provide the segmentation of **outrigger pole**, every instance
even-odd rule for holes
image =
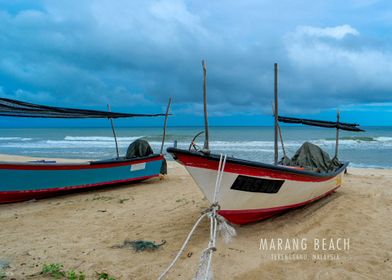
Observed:
[[[278,113],[278,64],[276,63],[274,63],[274,111],[274,164],[277,165],[278,161]]]
[[[335,154],[335,158],[339,157],[338,156],[338,152],[339,140],[339,127],[340,117],[340,113],[338,109],[337,112],[337,121],[336,136]]]
[[[209,150],[209,140],[208,125],[208,121],[207,102],[206,83],[206,64],[204,60],[202,60],[203,72],[203,94],[204,110],[204,114],[205,132],[205,138],[203,150],[204,152],[208,152]]]
[[[172,98],[173,97],[170,97],[168,103],[165,115],[164,125],[163,129],[163,133],[161,146],[160,153],[161,154],[163,153],[164,143],[165,143],[166,131],[167,121],[170,109]]]
[[[114,122],[112,118],[109,117],[109,118],[111,125],[112,130],[115,142],[116,151],[117,159],[119,158],[119,152],[117,138],[115,130]],[[108,112],[111,112],[110,105],[111,104],[107,104],[108,110]]]
[[[282,149],[282,151],[285,158],[286,156],[285,148],[284,146],[284,142],[283,140],[281,128],[279,124],[279,117],[278,119],[278,130],[281,143]],[[272,111],[275,116],[275,112],[274,114],[275,111],[274,104],[272,104]]]

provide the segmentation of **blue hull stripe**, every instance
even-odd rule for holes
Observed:
[[[20,170],[0,169],[0,192],[10,191],[40,190],[44,189],[59,188],[79,186],[94,184],[106,183],[115,181],[135,179],[141,177],[145,177],[157,175],[160,173],[162,162],[161,158],[160,160],[154,160],[141,163],[132,164],[107,168],[78,169],[74,170]],[[134,164],[134,168],[130,167]],[[145,164],[144,168],[141,167]]]

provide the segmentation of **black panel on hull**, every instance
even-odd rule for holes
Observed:
[[[283,184],[285,180],[271,180],[258,178],[239,175],[236,179],[230,189],[249,192],[270,193],[277,193]]]

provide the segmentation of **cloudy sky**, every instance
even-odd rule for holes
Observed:
[[[285,115],[333,118],[337,108],[341,109],[343,121],[356,121],[366,125],[392,125],[392,5],[388,1],[366,0],[328,1],[286,0],[268,1],[264,0],[244,1],[217,0],[213,1],[131,1],[127,0],[107,1],[38,1],[0,1],[0,96],[51,105],[105,109],[108,102],[113,110],[132,112],[162,112],[169,96],[173,97],[173,115],[170,125],[202,125],[202,59],[207,60],[209,111],[212,125],[272,125],[271,110],[273,90],[273,62],[279,62],[280,111]],[[136,125],[153,124],[157,122],[140,120]]]

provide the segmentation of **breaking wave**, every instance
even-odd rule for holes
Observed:
[[[0,141],[8,141],[12,140],[23,141],[28,141],[32,140],[32,138],[16,137],[0,137]]]
[[[35,132],[25,137],[19,137],[9,133],[0,138],[0,153],[19,154],[37,156],[96,159],[112,157],[115,150],[114,138],[109,134],[99,133],[88,135],[88,131],[77,132],[73,136],[69,131],[61,135],[62,131],[46,131]],[[379,167],[383,166],[392,167],[392,161],[390,157],[392,150],[392,138],[390,130],[369,132],[367,136],[347,136],[343,134],[340,140],[340,147],[339,152],[341,159],[352,161],[352,166],[365,167]],[[244,131],[228,133],[224,130],[213,135],[218,137],[210,140],[210,147],[213,152],[223,153],[240,158],[265,162],[273,161],[274,144],[270,133],[261,134],[250,131]],[[327,138],[331,134],[317,134],[300,132],[295,131],[285,139],[284,144],[288,155],[293,155],[307,137],[314,138],[307,141],[318,145],[332,155],[335,148],[335,138]],[[148,140],[155,152],[159,151],[161,144],[161,130],[151,131],[132,131],[125,137],[117,137],[120,153],[124,154],[129,144],[137,139],[142,138]],[[164,149],[173,145],[176,138],[178,148],[187,149],[193,136],[193,132],[179,130],[167,135]],[[199,138],[197,142],[198,146],[203,146],[203,139]],[[279,142],[279,151],[282,148]]]
[[[114,138],[113,137],[103,136],[65,136],[64,139],[66,141],[113,141]],[[136,136],[132,137],[117,137],[117,140],[122,141],[133,141],[139,138],[143,138],[145,136]]]
[[[59,149],[74,148],[111,148],[114,144],[114,138],[107,136],[66,136],[62,139],[58,140],[45,140],[34,138],[10,137],[0,137],[1,147],[18,148],[35,148],[46,149],[55,148]],[[268,152],[273,151],[274,141],[224,141],[219,140],[210,142],[211,149],[233,151],[253,151]],[[339,143],[342,148],[353,148],[357,147],[370,148],[392,147],[392,137],[387,137],[382,136],[378,137],[341,137]],[[116,137],[120,147],[126,147],[135,140],[144,136],[135,136],[131,137]],[[335,145],[335,139],[328,138],[324,139],[311,140],[311,142],[322,147],[330,147]],[[287,149],[292,150],[297,148],[305,141],[293,140],[288,140],[283,142]],[[177,143],[179,148],[188,148],[190,141],[180,141]],[[153,139],[149,141],[153,147],[161,145],[161,141],[155,141]],[[166,141],[166,146],[170,146],[174,143],[170,139]],[[203,141],[199,141],[200,146]]]

